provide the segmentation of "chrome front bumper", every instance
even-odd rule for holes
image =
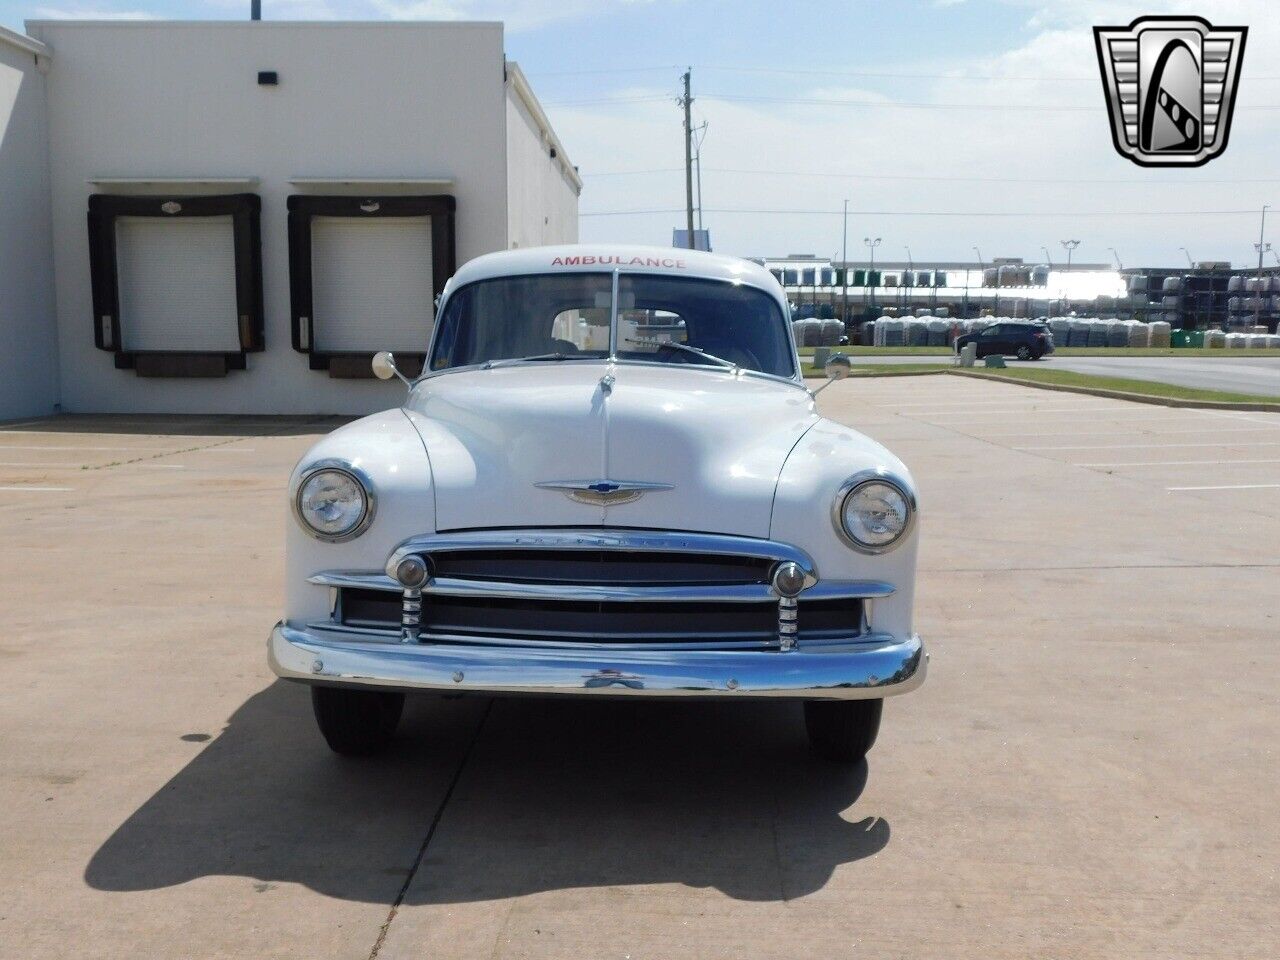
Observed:
[[[905,693],[921,685],[926,675],[927,655],[918,635],[902,640],[884,635],[865,635],[847,643],[828,643],[789,650],[615,650],[596,648],[542,648],[455,644],[407,644],[370,641],[368,637],[327,628],[322,634],[277,623],[269,639],[269,662],[277,676],[301,682],[400,689],[511,694],[676,697],[776,697],[800,699],[873,699]]]

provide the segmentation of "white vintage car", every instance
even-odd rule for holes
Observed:
[[[901,462],[878,443],[820,415],[801,375],[783,290],[761,266],[730,257],[668,249],[572,245],[483,255],[462,267],[445,287],[423,375],[409,384],[403,407],[360,419],[327,435],[302,458],[291,477],[285,616],[269,637],[270,664],[278,676],[310,684],[317,722],[330,747],[343,755],[375,753],[393,737],[406,691],[633,697],[786,698],[802,702],[810,742],[816,753],[836,760],[859,761],[876,739],[884,697],[913,690],[925,677],[926,655],[912,625],[917,510],[914,484]],[[379,377],[400,376],[389,353],[373,359]],[[837,356],[827,375],[847,375],[849,362]]]

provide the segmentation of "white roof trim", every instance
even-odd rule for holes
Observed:
[[[110,186],[141,186],[146,185],[169,186],[200,185],[235,186],[254,186],[260,181],[258,177],[197,177],[91,177],[86,182],[91,185]]]
[[[300,186],[328,186],[341,185],[364,186],[397,186],[452,187],[455,181],[450,177],[409,177],[405,178],[348,176],[344,177],[324,177],[296,176],[290,178],[287,182]]]
[[[508,60],[506,64],[507,81],[520,98],[550,143],[556,150],[558,163],[580,194],[583,182],[577,171],[570,161],[567,153],[517,62]]]
[[[31,37],[16,32],[0,25],[0,41],[37,56],[50,57],[52,53],[51,49],[45,44]]]

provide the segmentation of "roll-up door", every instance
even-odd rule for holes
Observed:
[[[433,273],[432,216],[375,217],[366,219],[321,215],[311,219],[312,327],[316,351],[338,353],[378,349],[422,353],[428,347],[434,315],[435,283]]]
[[[162,219],[154,217],[121,216],[115,220],[120,312],[123,322],[123,347],[124,351],[239,352],[242,348],[238,331],[235,237],[232,216]]]
[[[232,370],[246,370],[246,354],[264,349],[264,322],[260,241],[260,199],[254,194],[179,196],[95,194],[88,197],[89,260],[93,300],[93,335],[95,347],[113,353],[115,366],[148,377],[220,377]]]

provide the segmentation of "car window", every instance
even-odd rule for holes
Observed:
[[[452,295],[445,306],[430,367],[437,370],[498,360],[559,354],[584,358],[607,358],[613,281],[610,274],[577,273],[569,274],[500,277],[469,284]]]
[[[623,274],[619,279],[620,306],[617,351],[618,358],[682,364],[717,365],[713,359],[697,357],[696,353],[662,346],[663,341],[676,341],[747,369],[784,377],[795,375],[793,354],[781,308],[771,296],[753,287],[714,280],[641,274]]]
[[[618,280],[618,323],[616,356],[621,360],[721,366],[713,357],[746,369],[787,377],[795,376],[794,354],[782,309],[770,295],[753,287],[723,281],[644,274],[622,274]],[[452,293],[443,307],[429,369],[440,370],[500,360],[535,359],[596,359],[608,357],[613,276],[606,273],[566,273],[492,278],[472,283]]]
[[[994,338],[1000,335],[1000,328],[998,325],[984,329],[979,335],[984,338]]]

